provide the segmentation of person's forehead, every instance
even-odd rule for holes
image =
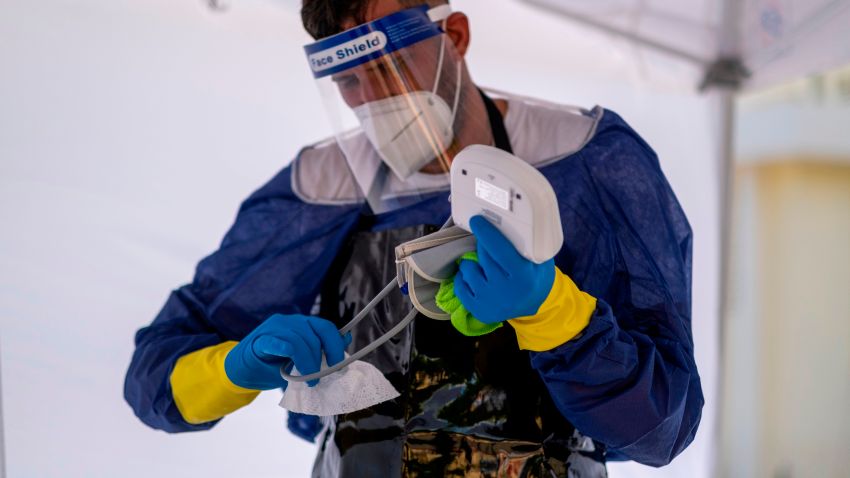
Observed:
[[[401,4],[398,0],[371,0],[365,12],[364,22],[369,22],[410,7]],[[342,29],[345,30],[352,28],[360,24],[357,20],[350,18],[343,21]]]

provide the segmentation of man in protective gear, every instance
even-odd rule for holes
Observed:
[[[192,283],[173,291],[154,322],[138,332],[124,394],[138,417],[149,426],[171,432],[208,430],[227,414],[250,403],[263,390],[288,387],[278,369],[290,362],[304,375],[341,361],[348,344],[358,350],[389,330],[412,309],[400,290],[344,337],[337,332],[395,276],[394,247],[437,230],[450,215],[448,169],[454,156],[467,145],[493,145],[532,164],[550,181],[557,195],[565,244],[553,260],[538,265],[523,258],[497,228],[481,216],[470,223],[478,243],[478,261],[462,260],[453,288],[464,306],[483,322],[507,324],[477,338],[461,334],[448,322],[420,317],[363,360],[377,367],[399,393],[399,397],[359,411],[324,419],[290,413],[289,426],[296,435],[321,444],[312,475],[319,477],[390,476],[545,476],[604,477],[606,460],[632,460],[654,466],[666,465],[692,442],[698,426],[703,400],[691,333],[691,228],[650,147],[616,113],[597,107],[586,111],[476,88],[463,60],[470,42],[468,18],[439,0],[303,0],[303,26],[318,41],[304,48],[334,129],[333,137],[302,149],[297,158],[242,204],[235,222],[217,251],[199,263]]]

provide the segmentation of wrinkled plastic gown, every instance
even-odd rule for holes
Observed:
[[[531,368],[528,352],[519,350],[513,328],[503,327],[483,337],[465,337],[453,329],[449,321],[437,321],[421,315],[403,332],[365,358],[383,372],[402,396],[365,410],[335,417],[320,440],[320,449],[313,472],[313,477],[373,477],[478,476],[541,477],[564,476],[590,478],[606,477],[603,446],[582,435],[557,411],[537,373]],[[342,327],[395,276],[394,246],[437,230],[431,225],[377,232],[356,232],[337,258],[322,289],[320,315]],[[353,349],[360,349],[386,332],[411,309],[408,299],[396,291],[353,331]]]

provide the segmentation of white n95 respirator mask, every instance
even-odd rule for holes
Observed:
[[[443,71],[446,43],[446,35],[442,35],[437,70],[431,91],[411,91],[404,94],[366,103],[353,109],[368,139],[382,160],[401,181],[407,179],[437,157],[440,152],[447,150],[454,138],[454,123],[460,97],[462,73],[460,60],[456,64],[456,78],[454,104],[450,107],[437,91]]]
[[[453,127],[455,112],[436,92],[417,91],[401,96],[394,96],[361,105],[353,109],[368,139],[382,160],[399,179],[405,180],[437,157],[435,151],[444,150],[450,145],[454,137]]]

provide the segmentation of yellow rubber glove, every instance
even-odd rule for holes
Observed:
[[[556,268],[554,282],[549,294],[539,308],[536,314],[507,320],[515,330],[520,348],[538,352],[550,350],[563,344],[580,334],[587,326],[596,307],[596,299],[580,290],[569,277]]]
[[[227,355],[239,342],[230,341],[193,352],[178,359],[170,377],[172,392],[177,407],[185,421],[191,424],[199,424],[216,420],[252,402],[260,392],[240,387],[232,383],[225,373],[224,360]]]

